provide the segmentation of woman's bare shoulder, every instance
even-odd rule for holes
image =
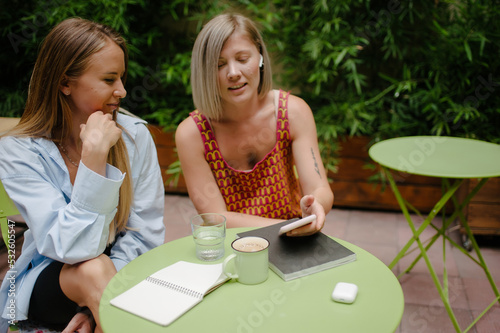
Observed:
[[[197,126],[195,122],[191,117],[188,117],[182,121],[177,127],[175,134],[175,140],[177,147],[181,146],[188,146],[192,147],[198,144],[202,144],[200,137],[200,133]]]
[[[300,97],[296,95],[290,94],[288,100],[289,106],[289,110],[292,110],[292,112],[311,112],[311,110],[309,106],[305,100]]]
[[[311,121],[313,118],[313,114],[311,109],[307,103],[301,98],[295,95],[290,94],[288,101],[288,110],[289,120],[293,123],[297,123],[299,124],[305,121]]]

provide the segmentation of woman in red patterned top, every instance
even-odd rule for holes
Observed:
[[[226,215],[228,227],[265,226],[295,217],[303,217],[314,214],[318,217],[312,223],[289,232],[290,236],[312,235],[323,227],[326,213],[332,208],[333,197],[319,153],[315,123],[311,109],[302,99],[280,90],[272,90],[272,75],[269,56],[261,36],[252,21],[242,15],[224,14],[216,17],[206,24],[196,39],[192,54],[191,79],[194,103],[197,109],[179,125],[176,134],[176,142],[179,156],[190,197],[199,213],[216,212]]]

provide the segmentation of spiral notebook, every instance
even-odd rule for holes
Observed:
[[[139,283],[111,300],[110,303],[114,306],[151,321],[163,326],[167,326],[203,300],[203,297],[230,279],[222,272],[222,264],[199,264],[182,261],[179,261],[156,272]]]

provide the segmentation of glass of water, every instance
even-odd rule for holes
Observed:
[[[226,231],[226,219],[224,215],[216,213],[205,213],[194,216],[191,220],[191,227],[196,248],[196,255],[200,260],[209,261],[218,260],[224,256],[224,243]]]

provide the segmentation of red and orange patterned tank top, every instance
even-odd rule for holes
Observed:
[[[289,94],[280,90],[277,117],[276,145],[263,159],[257,163],[251,171],[242,171],[236,170],[229,166],[220,152],[215,136],[208,119],[197,110],[190,113],[200,132],[205,148],[205,157],[211,169],[226,204],[227,210],[270,218],[288,219],[301,216],[300,203],[300,190],[298,180],[295,175],[292,151],[292,142],[290,136],[288,117],[288,98]]]

